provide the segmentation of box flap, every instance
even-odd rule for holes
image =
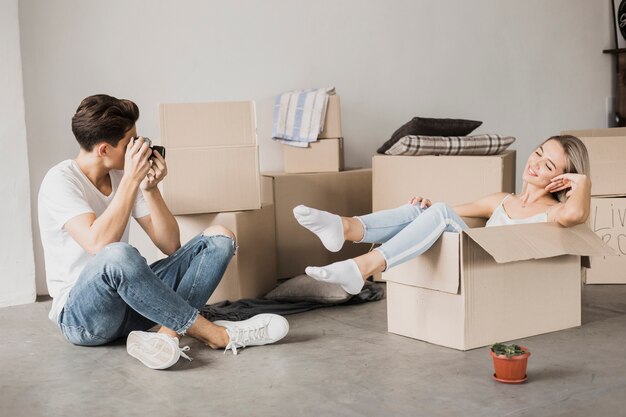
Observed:
[[[615,255],[614,251],[608,246],[584,224],[566,228],[555,223],[544,223],[513,225],[468,229],[464,232],[494,258],[496,262],[501,263],[531,259],[539,259],[569,254],[582,256],[587,255],[592,256]]]
[[[257,145],[255,105],[253,101],[241,101],[237,102],[178,103],[160,104],[160,124],[162,145],[168,148],[185,148],[215,146],[228,146]]]
[[[459,268],[460,264],[460,241],[458,233],[450,232],[444,232],[428,251],[409,261],[394,267],[382,274],[383,280],[411,286],[454,294],[459,294],[460,280]]]

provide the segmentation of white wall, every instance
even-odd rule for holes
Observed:
[[[35,279],[35,269],[31,225],[30,189],[22,80],[18,18],[18,0],[0,0],[0,195],[2,199],[0,206],[0,217],[2,224],[0,235],[0,307],[33,302],[36,296]]]
[[[370,166],[372,153],[402,124],[414,116],[471,118],[485,121],[479,132],[491,132],[517,136],[518,166],[541,139],[565,129],[606,126],[605,98],[611,95],[611,58],[600,51],[611,46],[610,5],[596,0],[472,0],[393,0],[314,0],[216,1],[94,0],[20,0],[20,15],[29,147],[33,199],[46,169],[61,159],[73,157],[77,150],[70,128],[70,119],[82,97],[101,92],[135,100],[142,110],[138,132],[154,138],[158,137],[158,102],[253,99],[257,101],[261,170],[282,169],[280,146],[270,140],[272,96],[287,90],[334,85],[341,96],[347,165]],[[38,291],[45,292],[41,246],[36,238]]]

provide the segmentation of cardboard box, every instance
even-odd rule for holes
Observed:
[[[210,303],[226,300],[234,301],[243,298],[254,298],[264,296],[276,286],[276,260],[274,214],[274,205],[267,205],[258,210],[194,215],[176,216],[180,231],[182,244],[187,242],[211,225],[221,225],[233,231],[237,237],[238,248],[220,283],[208,301]],[[130,234],[130,243],[138,249],[149,263],[165,257],[154,245],[136,222],[132,223]]]
[[[377,155],[373,157],[373,211],[394,208],[407,203],[412,196],[424,196],[435,202],[443,202],[453,205],[466,203],[496,192],[515,192],[515,150],[509,150],[499,155],[489,156],[399,156]]]
[[[604,129],[595,129],[568,131],[562,132],[562,134],[569,134],[579,137],[585,144],[589,153],[592,188],[592,195],[621,195],[626,194],[626,128],[608,128]]]
[[[626,284],[626,196],[621,197],[591,197],[591,212],[589,220],[589,225],[596,234],[615,251],[618,256],[607,256],[591,257],[590,261],[591,269],[586,272],[586,284]]]
[[[388,331],[402,335],[459,350],[468,350],[501,341],[507,341],[581,325],[581,285],[580,278],[581,256],[606,254],[611,252],[585,224],[565,229],[554,222],[469,229],[461,233],[446,233],[425,253],[382,274],[387,283]]]
[[[338,95],[330,95],[328,100],[326,113],[324,119],[324,127],[322,131],[318,136],[318,139],[327,138],[338,138],[343,137],[342,131],[341,120],[340,100]]]
[[[163,182],[163,196],[173,214],[192,214],[257,209],[261,208],[260,195],[260,181],[255,109],[254,102],[242,102],[198,103],[160,104],[160,116],[161,144],[167,148],[168,175]]]
[[[337,172],[343,170],[344,161],[343,146],[343,138],[333,138],[331,139],[321,139],[316,142],[312,142],[308,148],[300,148],[287,145],[283,145],[284,169],[286,173],[305,173],[328,172]]]
[[[344,216],[362,215],[371,212],[371,169],[358,169],[331,173],[299,174],[277,173],[262,173],[266,178],[263,183],[264,195],[273,193],[276,222],[276,241],[278,264],[278,279],[289,278],[304,273],[305,266],[320,266],[361,255],[370,249],[371,244],[355,244],[347,241],[342,250],[336,253],[327,251],[315,234],[298,224],[291,212],[295,206],[302,204]]]

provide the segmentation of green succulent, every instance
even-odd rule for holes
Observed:
[[[491,350],[497,355],[504,355],[508,358],[521,355],[527,353],[527,352],[522,349],[519,345],[513,344],[509,344],[497,343],[491,346]]]

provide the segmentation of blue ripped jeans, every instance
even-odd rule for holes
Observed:
[[[383,243],[380,247],[376,248],[383,256],[386,262],[386,270],[407,261],[423,253],[431,247],[444,232],[459,232],[469,228],[450,206],[444,203],[436,203],[431,206],[423,209],[416,205],[406,204],[394,209],[385,210],[363,216],[356,217],[364,225],[364,236],[361,242],[372,243]]]
[[[235,251],[235,240],[223,235],[206,235],[200,234],[177,250],[174,254],[149,265],[135,248],[125,243],[113,243],[101,250],[85,267],[70,292],[69,297],[59,317],[59,324],[65,338],[73,344],[88,346],[101,345],[126,336],[133,330],[146,330],[158,323],[183,335],[197,318],[199,311],[205,304],[219,283]]]

